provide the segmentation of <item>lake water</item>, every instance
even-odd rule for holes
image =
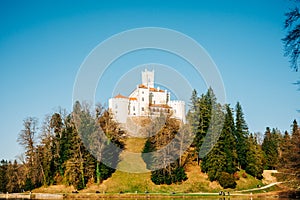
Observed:
[[[83,198],[74,196],[68,196],[66,199],[88,200],[104,199],[102,200],[108,199],[115,200],[113,199],[132,200],[152,199],[159,200],[187,200],[185,199],[200,200],[265,200],[263,199],[270,200],[292,200],[288,198],[278,198],[275,196],[263,196],[259,197],[255,196],[223,196],[174,196],[161,197],[149,196],[142,196],[131,198],[133,197],[128,197],[121,195],[119,196],[113,196],[115,197],[109,196],[105,197],[97,196],[99,197],[89,198],[88,196]],[[23,198],[9,198],[7,199],[15,200],[21,199]],[[0,196],[0,200],[5,199]],[[54,200],[52,199],[42,199],[45,200]]]

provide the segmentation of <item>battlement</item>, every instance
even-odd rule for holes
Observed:
[[[185,101],[179,100],[172,100],[168,102],[171,104],[185,104]]]

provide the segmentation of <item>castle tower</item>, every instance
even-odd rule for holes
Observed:
[[[142,71],[142,84],[148,87],[153,88],[154,88],[154,70],[150,71],[149,72],[146,68],[145,71]]]
[[[173,111],[173,116],[178,119],[182,120],[183,123],[186,123],[185,114],[185,103],[184,101],[176,100],[171,100],[173,101],[169,101],[168,105],[172,107]]]

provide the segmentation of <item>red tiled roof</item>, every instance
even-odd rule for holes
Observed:
[[[129,100],[136,100],[138,99],[134,97],[130,97]]]
[[[150,88],[150,91],[155,92],[157,92],[157,89],[155,88]]]
[[[155,92],[163,92],[165,91],[160,89],[159,91],[157,88],[149,88],[150,91]],[[137,87],[147,89],[148,87],[142,84],[141,84]]]
[[[139,88],[145,88],[146,90],[147,87],[145,85],[141,84],[140,83]]]
[[[161,90],[159,90],[155,88],[150,88],[149,87],[150,91],[155,92],[164,92],[164,90],[159,89]]]
[[[113,98],[123,98],[127,99],[129,98],[120,94],[117,95]]]

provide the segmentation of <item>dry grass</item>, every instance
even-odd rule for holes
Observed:
[[[187,172],[188,180],[180,184],[162,185],[155,185],[151,180],[151,172],[145,173],[129,173],[117,170],[112,176],[112,177],[105,181],[99,186],[93,188],[93,191],[89,190],[89,192],[94,192],[97,190],[108,193],[129,192],[136,193],[134,192],[143,193],[146,191],[153,193],[166,193],[173,192],[180,193],[203,192],[217,192],[222,189],[220,185],[216,182],[211,182],[207,179],[207,175],[200,172],[200,167],[196,165],[190,164],[187,168]]]
[[[72,193],[70,192],[74,191],[74,187],[73,186],[57,185],[53,185],[48,187],[42,186],[44,187],[37,188],[33,190],[33,193],[48,193],[52,194],[56,193],[54,194],[61,193],[61,194],[68,193]]]
[[[179,184],[163,185],[155,185],[151,180],[151,173],[146,169],[146,165],[143,160],[140,153],[143,149],[146,139],[140,138],[129,138],[125,140],[126,150],[121,153],[121,161],[118,165],[118,170],[108,179],[99,185],[95,184],[89,184],[88,187],[80,192],[85,193],[95,193],[96,191],[108,193],[117,193],[121,192],[130,193],[143,193],[146,191],[153,193],[168,193],[172,192],[181,193],[190,193],[213,192],[218,192],[224,189],[216,182],[210,182],[206,174],[202,173],[196,162],[192,162],[186,166],[186,171],[188,180]],[[241,190],[255,188],[258,184],[262,185],[262,182],[249,175],[245,178],[242,177],[243,170],[239,173],[241,178],[237,182],[237,187],[235,190]],[[58,186],[43,187],[34,190],[34,192],[57,193],[70,193],[75,189],[72,187],[68,187],[60,185]],[[145,172],[143,173],[130,173],[125,171],[138,172]],[[226,190],[229,191],[234,191],[232,190]]]
[[[129,138],[127,139],[126,139],[125,143],[126,151],[138,153],[141,153],[144,147],[146,140],[145,138]]]

